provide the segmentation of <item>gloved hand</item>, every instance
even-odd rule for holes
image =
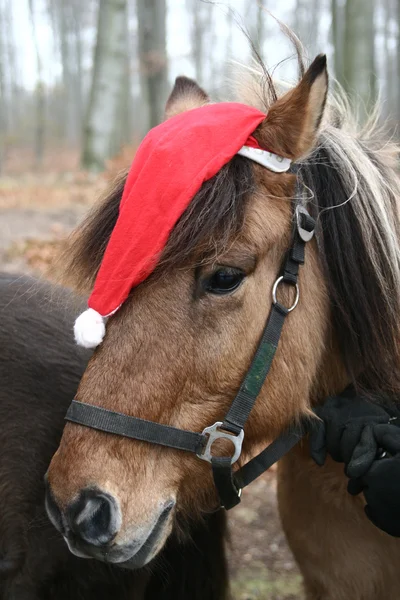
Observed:
[[[374,461],[370,469],[361,477],[349,480],[348,489],[350,494],[356,495],[363,491],[367,504],[364,509],[367,516],[376,526],[392,536],[400,537],[400,428],[392,424],[387,425],[376,425],[372,430],[377,443],[380,447],[393,456]]]
[[[323,465],[328,452],[334,460],[345,464],[345,473],[352,478],[358,478],[366,473],[376,458],[379,450],[379,445],[373,434],[373,427],[378,424],[387,424],[392,415],[379,405],[373,403],[365,397],[356,395],[352,388],[347,388],[341,395],[328,398],[323,405],[317,407],[314,412],[323,420],[319,422],[315,419],[312,423],[309,437],[311,456],[318,465]]]

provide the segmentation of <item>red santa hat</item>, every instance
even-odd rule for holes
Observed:
[[[92,348],[100,344],[105,334],[105,318],[115,313],[128,296],[132,289],[147,278],[155,268],[172,229],[204,182],[211,178],[238,153],[245,156],[276,172],[283,172],[289,169],[290,161],[261,148],[252,134],[267,115],[252,107],[238,103],[219,103],[206,105],[174,116],[151,130],[140,144],[129,172],[120,205],[118,218],[105,251],[92,293],[88,302],[89,309],[76,319],[74,330],[77,343],[85,347]]]

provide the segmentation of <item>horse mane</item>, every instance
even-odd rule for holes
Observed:
[[[393,142],[387,141],[376,126],[377,118],[375,112],[365,129],[359,129],[343,96],[339,93],[331,94],[315,150],[299,163],[297,192],[309,207],[318,224],[316,236],[332,309],[333,327],[349,374],[353,381],[372,391],[400,392],[400,354],[399,333],[400,307],[400,221],[399,216],[400,180],[396,171],[399,149]],[[247,200],[254,189],[251,165],[241,157],[235,157],[212,179],[205,183],[175,227],[161,258],[161,268],[184,263],[200,248],[203,255],[220,251],[239,233],[244,221]],[[73,234],[60,260],[66,280],[81,291],[89,291],[93,284],[106,246],[116,221],[126,175],[122,174],[104,199]],[[259,58],[256,67],[242,69],[239,78],[238,100],[267,111],[276,98],[288,89],[288,85],[275,82]],[[300,73],[304,72],[304,62],[298,41],[293,40],[296,46]]]
[[[381,144],[370,129],[372,137],[352,136],[344,129],[339,129],[327,123],[321,132],[319,142],[313,153],[301,165],[298,175],[303,197],[309,199],[309,205],[318,221],[317,240],[331,303],[333,325],[348,372],[354,383],[372,391],[384,390],[390,393],[398,393],[400,389],[400,355],[399,332],[400,288],[400,232],[399,209],[400,189],[399,178],[393,166],[397,148]]]

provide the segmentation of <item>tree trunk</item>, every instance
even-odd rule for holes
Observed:
[[[233,13],[232,9],[228,9],[227,14],[227,25],[228,31],[226,41],[226,56],[227,60],[231,60],[233,57],[233,30],[234,26],[233,19]]]
[[[364,120],[376,99],[375,49],[374,12],[375,0],[347,0],[345,13],[344,60],[344,86],[350,97],[356,95],[356,104],[359,108],[360,119]]]
[[[296,34],[304,44],[307,33],[306,30],[309,15],[307,11],[306,0],[297,0],[296,5],[294,16],[294,22],[293,27]]]
[[[397,120],[400,124],[400,95],[399,91],[400,87],[400,0],[397,0],[397,88],[396,86],[397,92]],[[398,127],[397,134],[400,139],[400,132]]]
[[[212,95],[217,96],[220,88],[220,83],[223,76],[223,66],[221,70],[221,65],[220,61],[215,60],[214,49],[217,45],[218,41],[218,25],[214,16],[215,14],[215,8],[213,5],[209,5],[208,10],[208,15],[205,27],[205,29],[208,33],[206,46],[208,49],[207,56],[208,72],[210,73],[209,80],[206,85],[207,91]]]
[[[263,56],[263,47],[265,39],[265,16],[266,0],[259,0],[258,3],[257,10],[256,33],[257,38],[258,50],[261,56]]]
[[[310,54],[312,59],[316,55],[322,51],[319,45],[319,40],[320,24],[323,17],[323,3],[319,0],[314,0],[308,9],[312,11],[310,18],[310,27],[308,36],[309,42]]]
[[[7,111],[8,109],[6,97],[5,76],[5,46],[3,33],[4,29],[4,17],[1,4],[0,2],[0,173],[2,172],[5,153],[5,137],[6,133]]]
[[[83,100],[82,83],[82,30],[85,16],[85,7],[80,0],[70,0],[66,2],[62,0],[47,0],[48,12],[55,41],[56,50],[60,53],[62,69],[62,96],[60,100],[60,114],[58,118],[63,138],[71,145],[75,145],[80,142],[82,131]]]
[[[335,76],[338,82],[343,86],[344,84],[343,61],[343,12],[338,0],[331,0],[331,10],[332,26],[331,28],[332,44],[334,48],[334,66]]]
[[[82,6],[78,0],[73,4],[73,13],[72,18],[73,22],[74,42],[75,53],[74,53],[76,66],[73,85],[74,85],[75,107],[75,112],[77,136],[77,142],[81,143],[83,116],[83,70],[82,59],[83,51],[82,28]]]
[[[255,2],[247,2],[246,6],[247,9],[244,15],[244,21],[249,24],[248,29],[253,46],[251,49],[251,54],[257,62],[257,55],[263,56],[263,47],[266,35],[265,28],[265,12],[267,1],[265,0],[255,0]],[[233,17],[235,14],[233,9],[231,8],[228,14],[228,27],[232,28]],[[233,10],[233,15],[229,13],[232,13]],[[230,31],[229,34],[231,36]]]
[[[124,43],[125,47],[124,60],[124,71],[123,82],[120,88],[120,94],[117,109],[117,113],[115,116],[115,125],[112,143],[112,154],[114,155],[118,153],[121,147],[132,142],[132,122],[133,100],[131,90],[131,67],[129,45],[130,35],[128,18],[125,23],[124,34]]]
[[[16,130],[21,121],[20,113],[21,93],[18,89],[18,70],[16,64],[16,57],[13,22],[12,4],[12,0],[0,0],[0,139],[0,170],[3,168],[7,158],[7,154],[13,142]]]
[[[384,113],[385,117],[391,120],[396,117],[396,113],[397,109],[395,88],[396,84],[396,58],[391,47],[391,24],[393,4],[391,0],[384,0],[384,67],[384,76],[385,94]]]
[[[148,109],[148,118],[144,130],[153,127],[162,122],[165,104],[168,92],[167,65],[166,40],[166,0],[137,0],[138,36],[139,40],[138,44],[141,79],[142,94],[144,102]]]
[[[100,0],[98,19],[97,41],[95,51],[92,83],[84,133],[84,143],[82,159],[82,165],[89,170],[99,171],[104,168],[106,159],[111,156],[112,144],[115,121],[124,75],[126,49],[124,31],[127,15],[127,0]]]
[[[204,68],[204,22],[202,13],[202,9],[204,9],[204,5],[197,0],[191,0],[186,4],[192,15],[192,26],[191,30],[192,46],[192,57],[195,67],[195,77],[198,83],[203,84],[204,72],[203,74]]]
[[[34,150],[35,158],[35,167],[40,168],[43,163],[44,147],[45,125],[45,89],[43,77],[43,67],[38,42],[36,28],[34,4],[33,0],[29,0],[29,6],[32,31],[32,36],[35,50],[36,58],[37,79],[35,91],[36,103],[35,130]]]
[[[70,40],[71,36],[71,4],[60,2],[57,7],[59,20],[60,45],[62,64],[62,70],[64,94],[64,116],[63,123],[65,139],[71,144],[76,138],[74,130],[76,126],[75,111],[74,77],[73,56]]]
[[[16,54],[16,42],[14,36],[14,26],[12,10],[11,8],[12,0],[8,0],[5,4],[5,9],[6,19],[4,23],[6,29],[4,37],[4,41],[7,48],[6,52],[7,70],[7,82],[9,105],[7,128],[7,132],[20,123],[21,118],[20,91],[22,84],[17,63]]]

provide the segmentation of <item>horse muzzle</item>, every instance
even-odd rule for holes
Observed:
[[[133,569],[142,567],[150,561],[162,547],[172,529],[172,518],[175,501],[171,499],[161,504],[148,523],[133,528],[121,535],[122,516],[118,500],[108,493],[95,488],[89,488],[81,491],[77,497],[62,510],[58,505],[47,482],[46,483],[46,508],[50,521],[63,536],[71,552],[81,558],[92,558],[113,564],[118,564],[122,567]]]

